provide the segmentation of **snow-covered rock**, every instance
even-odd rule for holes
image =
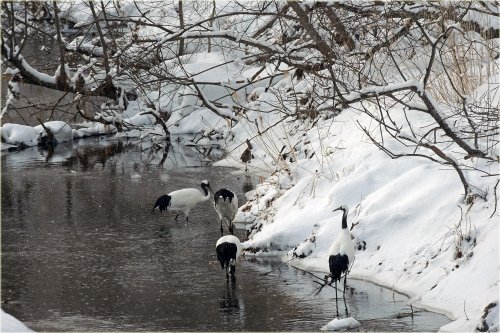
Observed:
[[[13,145],[22,145],[33,146],[38,144],[38,138],[40,133],[39,129],[29,126],[17,124],[7,123],[1,127],[1,135],[3,140],[7,143]]]
[[[65,142],[73,140],[73,136],[74,132],[70,125],[62,121],[50,121],[44,123],[44,126],[39,125],[33,127],[24,125],[8,123],[5,124],[0,128],[2,137],[5,143],[18,146],[22,145],[31,146],[38,145],[43,140],[47,138],[47,134],[43,126],[50,130],[53,135],[56,142]]]
[[[352,317],[348,317],[350,318],[346,318],[342,319],[336,318],[331,321],[319,329],[322,331],[338,331],[357,328],[361,325],[357,320]]]
[[[17,319],[11,315],[6,313],[2,308],[1,312],[0,329],[1,332],[33,332],[33,330],[29,329],[27,326]]]

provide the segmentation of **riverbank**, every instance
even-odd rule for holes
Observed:
[[[158,164],[160,158],[148,159],[137,146],[95,139],[84,139],[75,150],[58,145],[50,158],[44,160],[37,146],[2,155],[2,219],[3,309],[37,331],[169,330],[182,331],[316,331],[334,318],[335,309],[332,288],[315,297],[316,284],[311,276],[284,264],[275,258],[253,258],[246,256],[237,262],[236,282],[226,280],[216,258],[215,243],[220,236],[218,221],[211,202],[202,203],[192,211],[188,223],[180,216],[176,222],[172,213],[151,213],[151,208],[158,195],[176,189],[191,186],[195,187],[200,179],[209,179],[213,188],[231,188],[241,200],[258,182],[257,177],[241,174],[238,170],[199,164],[203,156],[195,155],[195,149],[174,143],[164,164]],[[434,331],[448,319],[437,314],[409,308],[406,297],[363,281],[350,281],[346,305],[365,330],[402,331]],[[245,240],[243,231],[237,230],[236,235]],[[47,205],[46,194],[50,194],[51,202]]]
[[[463,189],[458,176],[453,170],[423,158],[411,157],[392,159],[368,140],[357,124],[370,120],[353,110],[347,110],[334,119],[323,120],[310,130],[300,134],[308,144],[295,153],[297,160],[287,164],[290,169],[277,171],[257,188],[238,214],[237,219],[252,223],[250,238],[243,246],[258,255],[285,255],[283,260],[298,257],[293,263],[301,269],[328,272],[328,249],[340,227],[341,214],[332,214],[332,210],[343,204],[350,206],[348,221],[357,246],[356,257],[351,273],[353,277],[369,280],[411,296],[410,302],[414,305],[446,314],[453,322],[442,327],[442,331],[498,330],[498,217],[495,190],[496,177],[483,177],[481,171],[467,170],[467,178],[487,193],[486,200],[476,197],[473,202],[464,202]],[[257,141],[253,141],[254,145],[255,164],[267,162],[267,167],[273,164]],[[487,168],[494,174],[498,164],[494,163]],[[390,138],[385,138],[387,145],[391,145]],[[290,135],[291,143],[297,138]]]

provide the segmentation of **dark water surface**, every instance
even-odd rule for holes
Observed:
[[[227,282],[216,260],[215,244],[220,234],[216,214],[210,202],[204,203],[191,212],[190,221],[186,224],[182,215],[175,222],[172,214],[150,213],[158,195],[183,187],[197,187],[203,179],[209,179],[213,190],[226,186],[236,192],[240,202],[244,202],[244,192],[251,190],[257,179],[234,174],[232,169],[201,166],[206,163],[206,156],[197,155],[196,151],[180,147],[171,150],[167,158],[116,142],[111,143],[98,140],[89,145],[84,143],[61,146],[52,154],[32,148],[19,152],[2,153],[2,308],[37,331],[233,331],[316,331],[335,317],[334,289],[326,288],[317,296],[312,295],[316,286],[310,275],[275,261],[243,259],[238,262],[236,282]],[[369,283],[351,280],[347,299],[351,314],[362,323],[361,330],[404,331],[432,331],[447,323],[447,317],[415,309],[414,317],[399,315],[410,312],[406,297]],[[237,236],[243,240],[243,233],[238,231]],[[157,164],[164,158],[163,167]]]

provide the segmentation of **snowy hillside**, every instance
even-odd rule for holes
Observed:
[[[498,329],[498,306],[491,308],[491,304],[498,304],[498,210],[492,215],[495,208],[493,189],[495,179],[470,176],[483,181],[475,185],[489,190],[488,200],[477,199],[472,206],[463,202],[463,189],[457,176],[454,172],[425,159],[409,158],[392,159],[369,142],[355,121],[368,118],[350,109],[333,119],[320,122],[305,135],[310,141],[310,151],[315,153],[313,157],[300,159],[293,167],[290,174],[280,172],[269,178],[258,188],[252,200],[241,208],[237,219],[254,221],[253,232],[244,246],[256,255],[280,255],[285,262],[296,256],[290,263],[302,269],[328,273],[328,250],[340,228],[341,213],[332,214],[332,210],[343,204],[350,206],[348,221],[358,246],[351,276],[372,281],[410,295],[412,304],[444,313],[455,321],[441,329],[446,331],[471,330],[483,327],[483,318],[491,330]]]

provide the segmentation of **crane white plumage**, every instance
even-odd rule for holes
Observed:
[[[341,281],[342,274],[344,274],[344,286],[343,293],[345,298],[346,281],[350,266],[354,259],[354,243],[352,240],[351,234],[347,226],[348,207],[345,204],[332,211],[334,212],[339,210],[343,210],[341,229],[336,239],[331,246],[329,254],[329,265],[331,281],[330,283],[335,282],[336,302],[337,300],[337,281]],[[338,303],[337,305],[337,317],[338,315]]]
[[[239,240],[236,236],[232,235],[226,235],[219,238],[216,244],[216,252],[218,261],[221,265],[222,269],[226,268],[226,279],[231,275],[231,279],[235,278],[236,265],[236,261],[241,254],[242,246]]]
[[[161,212],[169,210],[177,212],[175,219],[176,220],[181,211],[186,217],[186,221],[188,221],[190,211],[199,203],[209,200],[211,190],[209,182],[206,180],[202,180],[201,186],[203,193],[194,188],[186,188],[174,191],[161,196],[157,199],[152,211],[158,208]]]
[[[215,209],[219,216],[220,221],[220,225],[221,235],[223,235],[223,220],[227,221],[229,233],[232,235],[233,233],[233,222],[236,214],[238,210],[238,199],[235,193],[229,190],[223,188],[214,193],[214,205]]]

